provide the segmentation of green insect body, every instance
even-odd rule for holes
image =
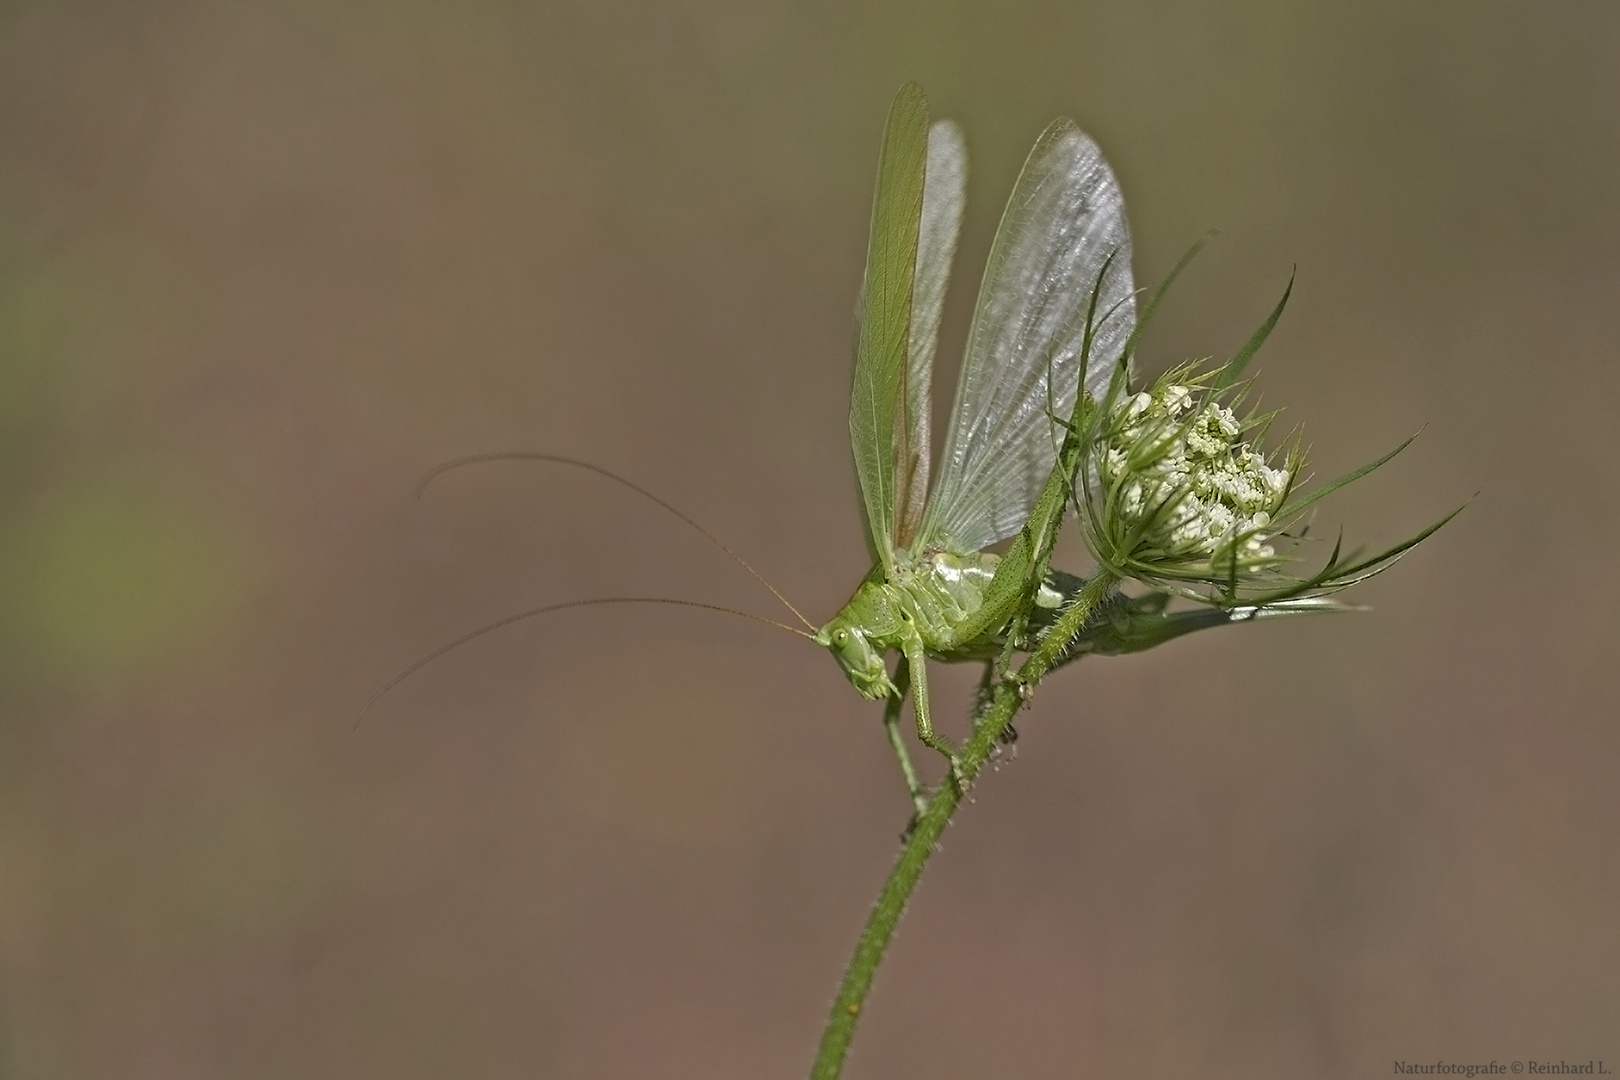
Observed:
[[[948,120],[930,125],[922,92],[909,83],[896,95],[885,129],[862,298],[851,410],[851,436],[875,566],[843,609],[815,634],[862,696],[894,702],[910,687],[919,740],[955,760],[952,745],[933,731],[925,661],[993,660],[1005,654],[1009,637],[1037,635],[1084,582],[1043,568],[1079,466],[1078,423],[1085,397],[1101,398],[1135,328],[1135,293],[1130,270],[1130,241],[1118,184],[1094,143],[1066,119],[1052,123],[1036,143],[1009,200],[985,271],[937,475],[931,485],[930,403],[933,355],[965,194],[966,160],[960,133]],[[902,666],[892,678],[884,660],[891,650],[900,654]],[[1000,557],[985,549],[1011,536],[1013,545]]]

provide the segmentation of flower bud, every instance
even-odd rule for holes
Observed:
[[[1304,461],[1296,445],[1275,464],[1246,438],[1257,428],[1263,429],[1269,417],[1242,419],[1205,386],[1210,377],[1182,367],[1151,389],[1105,404],[1092,449],[1095,479],[1093,537],[1098,558],[1124,576],[1218,583],[1265,570],[1280,561],[1270,541],[1278,526],[1274,524]]]

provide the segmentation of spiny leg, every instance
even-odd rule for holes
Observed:
[[[998,661],[992,660],[986,662],[980,682],[975,694],[974,705],[971,719],[973,728],[977,729],[983,718],[993,704],[995,687],[998,677],[997,673]],[[1011,744],[1017,741],[1017,730],[1009,723],[997,741],[1001,744]]]
[[[972,725],[975,732],[994,704],[995,689],[1000,677],[997,671],[997,662],[993,660],[986,663],[975,697]],[[1016,756],[1017,728],[1009,721],[998,736],[991,757],[999,761],[1005,751],[1010,758]]]
[[[986,662],[979,684],[976,690],[971,718],[972,727],[976,730],[993,701],[994,680],[998,664],[994,659]]]
[[[924,744],[946,756],[950,766],[950,778],[963,793],[967,790],[956,749],[950,741],[937,734],[932,727],[929,708],[924,646],[920,636],[914,634],[902,647],[911,683],[917,735]]]
[[[896,691],[885,702],[884,724],[886,733],[903,775],[915,811],[913,820],[927,808],[927,799],[899,729],[899,723],[903,702],[910,683],[909,664],[901,663],[894,679]]]

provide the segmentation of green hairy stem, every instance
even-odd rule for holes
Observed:
[[[948,775],[915,821],[905,844],[878,897],[853,954],[833,1004],[810,1075],[812,1080],[835,1080],[841,1073],[847,1052],[878,967],[890,943],[900,917],[928,861],[962,799],[962,789]],[[1039,680],[1063,661],[1065,648],[1118,580],[1101,571],[1092,578],[1014,675],[994,681],[989,699],[976,717],[973,734],[959,753],[959,775],[970,783],[993,753],[1003,735]]]

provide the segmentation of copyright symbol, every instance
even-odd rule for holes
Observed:
[[[1511,1065],[1511,1071],[1515,1074],[1519,1074],[1523,1072],[1524,1067],[1521,1061],[1514,1061]]]

